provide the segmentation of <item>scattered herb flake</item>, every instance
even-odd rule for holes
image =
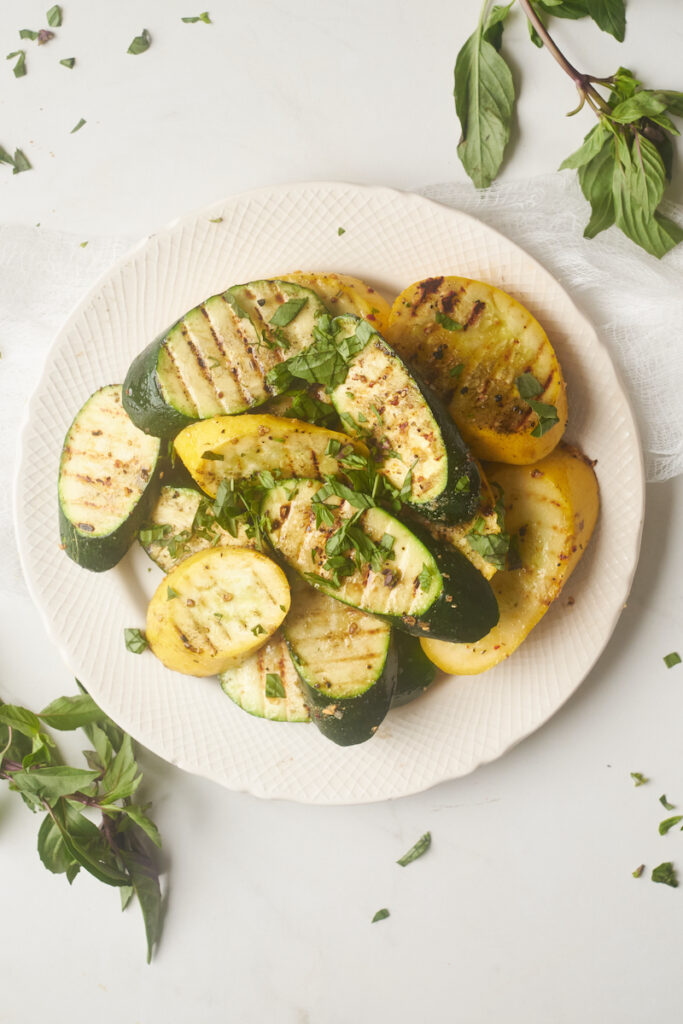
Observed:
[[[418,583],[422,590],[428,590],[431,584],[433,577],[433,569],[425,564],[423,564],[422,568],[417,577]]]
[[[88,242],[87,240],[80,243],[80,247],[83,248],[87,247],[89,243]]]
[[[284,327],[290,324],[297,316],[308,302],[308,297],[296,299],[289,299],[279,306],[270,319],[269,323],[276,327]]]
[[[659,799],[659,801],[665,809],[669,810],[673,810],[676,806],[670,803],[669,803],[667,799],[665,794],[662,794]]]
[[[73,134],[77,132],[87,123],[85,119],[81,118],[71,131],[70,134]]]
[[[220,216],[215,218],[210,218],[210,223],[221,223],[223,222],[223,218],[224,217]]]
[[[262,635],[266,633],[266,631],[262,625],[258,622],[251,630],[253,634],[257,636]]]
[[[446,330],[452,332],[464,330],[464,326],[460,323],[456,321],[446,314],[440,311],[435,311],[435,321]]]
[[[178,593],[172,586],[167,586],[167,601],[180,597]]]
[[[642,864],[640,866],[635,869],[632,873],[633,877],[635,878],[639,878],[642,874],[646,865]]]
[[[70,57],[59,60],[59,64],[71,69],[75,66],[76,61],[76,57]]]
[[[346,233],[346,229],[342,227],[338,227],[337,232],[338,236],[342,236]]]
[[[24,153],[20,149],[16,149],[13,158],[13,174],[17,174],[29,170],[32,166]]]
[[[269,698],[285,698],[286,694],[282,682],[280,675],[277,673],[267,673],[266,676],[265,695]]]
[[[678,881],[674,867],[672,862],[663,862],[652,870],[651,878],[653,882],[661,883],[673,887],[678,887]]]
[[[382,908],[376,912],[372,919],[371,924],[385,919],[389,917],[391,912],[386,908]]]
[[[455,489],[456,493],[470,493],[470,480],[467,474],[462,474],[458,479],[455,485]]]
[[[134,654],[139,654],[148,648],[148,642],[143,631],[136,628],[125,628],[124,633],[125,647]]]
[[[62,9],[60,5],[54,5],[48,10],[46,15],[48,24],[52,27],[60,27],[62,24]]]
[[[460,363],[450,368],[449,373],[449,377],[459,378],[464,368],[464,363]]]
[[[665,835],[673,827],[683,820],[683,815],[676,815],[678,816],[673,816],[660,822],[658,829],[660,835]]]
[[[635,786],[640,786],[650,781],[649,779],[639,772],[631,772],[630,775],[633,780],[634,780]]]
[[[21,39],[29,39],[35,41],[38,37],[38,31],[27,29],[22,29],[19,33]]]
[[[151,35],[147,29],[143,29],[141,35],[135,37],[132,41],[127,51],[129,54],[138,55],[148,50],[151,44]]]
[[[516,378],[516,385],[521,398],[527,400],[541,394],[543,389],[541,384],[533,374],[527,372]]]
[[[676,665],[681,663],[682,659],[678,652],[672,652],[663,657],[663,659],[665,664],[668,669]]]
[[[425,854],[431,845],[431,832],[426,832],[418,840],[397,862],[400,866],[406,866]]]
[[[224,461],[223,455],[217,453],[210,450],[207,450],[202,453],[201,458],[202,460],[211,461]]]
[[[26,54],[24,50],[18,50],[12,52],[7,55],[6,59],[9,60],[17,58],[16,64],[13,68],[13,73],[16,78],[19,78],[25,76],[27,72],[26,63]]]
[[[181,21],[185,23],[195,23],[202,22],[206,24],[212,24],[208,11],[206,11],[196,16],[192,16],[182,17]]]

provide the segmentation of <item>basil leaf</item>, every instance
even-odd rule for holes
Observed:
[[[39,718],[32,712],[25,708],[14,705],[2,704],[0,707],[0,722],[25,736],[32,738],[40,733],[41,727]]]
[[[422,568],[417,577],[418,584],[421,589],[426,591],[431,584],[434,573],[433,569],[425,564],[423,564]]]
[[[505,569],[510,542],[509,534],[503,532],[496,534],[485,534],[474,529],[465,536],[469,545],[487,561],[501,571]]]
[[[26,63],[26,54],[24,50],[17,50],[19,51],[14,51],[7,55],[8,60],[15,58],[18,58],[16,63],[13,69],[13,73],[16,78],[19,78],[25,76],[27,72]]]
[[[265,694],[266,698],[285,698],[286,696],[285,690],[280,675],[277,673],[266,673]]]
[[[75,126],[71,129],[70,134],[73,134],[77,132],[87,123],[85,119],[81,118]]]
[[[337,232],[338,236],[341,236],[346,233],[346,229],[342,227],[338,227]]]
[[[561,18],[576,20],[588,16],[588,11],[587,4],[588,0],[536,0],[538,6],[539,6],[548,13]]]
[[[124,734],[123,741],[119,750],[101,780],[103,795],[102,799],[109,803],[131,796],[139,786],[142,776],[139,772],[138,766],[134,756],[131,736]]]
[[[60,5],[54,5],[48,10],[46,15],[48,24],[52,27],[60,27],[62,24],[62,9]]]
[[[19,33],[21,39],[29,39],[35,41],[38,37],[38,31],[26,29],[22,29]]]
[[[77,729],[88,723],[97,721],[102,718],[103,714],[101,710],[89,695],[84,694],[65,697],[60,697],[55,700],[39,713],[39,717],[50,727],[61,731]]]
[[[31,165],[28,159],[22,151],[16,148],[13,159],[13,174],[17,174],[31,169]]]
[[[626,27],[626,16],[624,0],[587,0],[588,13],[601,30],[610,34],[620,42],[624,42]]]
[[[206,11],[196,16],[182,17],[181,21],[185,23],[193,23],[202,22],[208,24],[212,24],[208,11]]]
[[[683,820],[683,815],[676,815],[664,820],[659,823],[658,830],[660,835],[664,835],[673,827]]]
[[[435,321],[446,330],[451,332],[464,330],[464,326],[460,323],[456,321],[449,316],[442,312],[437,310],[435,313]]]
[[[10,165],[14,165],[14,161],[11,155],[0,145],[0,163],[6,163]]]
[[[668,802],[665,794],[662,794],[659,798],[659,802],[663,805],[665,809],[670,810],[674,809],[675,805]]]
[[[73,794],[86,788],[98,779],[99,772],[60,765],[44,767],[33,768],[29,771],[23,770],[12,773],[12,783],[22,792],[49,801]]]
[[[420,838],[396,863],[402,866],[406,866],[425,854],[431,845],[431,833],[426,831]]]
[[[588,133],[585,137],[582,145],[578,150],[563,161],[558,170],[579,168],[590,162],[595,157],[599,154],[610,135],[609,131],[601,124],[596,124]]]
[[[662,883],[672,887],[678,887],[678,880],[672,862],[663,862],[652,870],[651,878],[653,882]]]
[[[149,32],[147,29],[143,29],[141,35],[135,37],[132,41],[127,51],[129,54],[138,55],[148,50],[151,44],[151,37]]]
[[[663,659],[665,664],[668,669],[676,665],[681,663],[681,656],[676,652],[672,652],[663,657]]]
[[[308,297],[296,299],[290,299],[281,304],[270,319],[269,323],[274,326],[279,327],[284,327],[290,324],[298,315],[308,302]]]
[[[162,843],[160,834],[156,826],[145,814],[142,808],[133,804],[126,804],[122,811],[140,828],[157,847],[161,847]]]
[[[591,217],[583,233],[585,238],[592,238],[615,223],[615,216],[612,183],[615,156],[614,147],[614,138],[610,136],[599,153],[586,164],[579,167],[578,172],[579,182],[585,197],[591,204]]]
[[[637,787],[651,781],[640,772],[631,772],[630,775],[634,782]]]
[[[457,151],[465,169],[477,188],[488,187],[500,168],[508,141],[515,96],[513,80],[509,67],[493,45],[484,38],[481,22],[476,32],[467,40],[457,56],[454,72],[454,93],[456,112],[461,124],[462,134]]]
[[[494,5],[488,15],[483,32],[483,38],[489,43],[498,51],[500,51],[503,35],[504,23],[514,2],[514,0],[506,6]]]
[[[131,882],[142,912],[147,942],[147,963],[151,962],[153,946],[158,943],[161,933],[162,923],[161,892],[157,872],[150,858],[140,851],[122,851],[120,855],[129,874],[125,882]]]
[[[327,425],[337,421],[337,415],[333,405],[323,401],[309,394],[305,391],[296,391],[288,393],[292,403],[291,409],[285,416],[297,418],[316,425]]]
[[[60,59],[59,63],[64,66],[72,70],[76,62],[76,58],[71,57],[69,58]]]
[[[612,90],[610,94],[609,103],[611,107],[615,107],[621,100],[631,97],[643,84],[640,80],[636,79],[631,70],[627,68],[620,66],[614,76],[612,76]]]
[[[659,91],[659,95],[665,98],[667,106],[666,108],[668,111],[676,116],[683,117],[683,92],[667,90]]]
[[[49,815],[46,815],[39,830],[37,843],[39,856],[44,866],[51,872],[57,874],[66,872],[70,866],[74,864],[74,860],[68,851],[58,827]]]
[[[667,107],[667,101],[661,94],[648,90],[641,90],[618,104],[613,110],[610,116],[613,121],[623,124],[627,124],[637,121],[643,117],[656,115],[665,111]]]
[[[528,400],[543,392],[543,388],[541,384],[533,374],[526,372],[516,378],[515,383],[521,398]]]
[[[683,239],[683,229],[673,222],[656,213],[655,209],[662,197],[665,181],[665,170],[662,158],[653,144],[640,135],[629,148],[629,143],[620,136],[616,136],[617,157],[614,168],[612,185],[616,223],[626,235],[652,255],[661,258]]]
[[[389,917],[391,912],[386,908],[382,908],[375,913],[372,919],[371,923],[383,920]]]
[[[125,647],[134,654],[139,654],[148,648],[148,642],[143,631],[136,628],[125,628],[124,633]]]
[[[556,407],[550,404],[528,400],[529,404],[538,417],[538,422],[535,428],[531,432],[531,436],[536,437],[541,437],[553,427],[559,420]]]

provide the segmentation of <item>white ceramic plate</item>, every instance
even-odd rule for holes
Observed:
[[[25,424],[16,492],[18,541],[26,578],[53,639],[69,666],[107,713],[138,740],[172,763],[230,787],[262,796],[323,803],[358,803],[406,795],[464,774],[493,759],[547,720],[581,683],[606,644],[626,599],[636,564],[643,512],[643,475],[639,443],[631,411],[610,360],[592,328],[553,277],[514,244],[472,218],[412,194],[343,184],[309,183],[263,189],[238,196],[186,217],[144,242],[112,269],[79,305],[54,342]],[[134,354],[191,306],[232,284],[297,269],[336,271],[364,278],[391,298],[411,282],[431,275],[455,273],[495,283],[521,300],[543,323],[560,358],[568,384],[570,423],[567,435],[596,460],[603,506],[595,538],[567,588],[575,603],[560,599],[513,657],[482,676],[445,679],[414,704],[391,713],[372,741],[358,747],[339,748],[323,739],[314,726],[264,722],[245,714],[224,695],[215,679],[196,679],[169,672],[148,652],[138,657],[124,649],[123,627],[144,626],[146,605],[161,575],[136,545],[120,565],[102,576],[80,569],[59,550],[56,492],[58,457],[68,424],[89,394],[103,385],[121,381]]]

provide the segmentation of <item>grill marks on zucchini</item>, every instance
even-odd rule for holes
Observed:
[[[160,446],[159,440],[143,434],[130,420],[122,406],[121,385],[110,385],[94,393],[79,411],[67,433],[61,457],[58,483],[60,530],[62,543],[68,555],[79,564],[95,571],[103,571],[115,565],[125,554],[144,516],[156,480]]]
[[[392,556],[376,571],[367,562],[335,586],[332,571],[324,568],[327,557],[325,549],[328,539],[356,510],[345,501],[333,496],[326,503],[335,517],[333,524],[317,526],[313,498],[322,485],[316,480],[288,480],[266,493],[262,509],[271,542],[293,568],[324,592],[343,602],[368,612],[395,618],[420,616],[437,600],[443,585],[435,560],[428,549],[404,526],[381,508],[370,508],[362,513],[357,525],[377,544],[385,534],[394,536]],[[419,577],[426,565],[429,571],[429,584],[421,587]]]
[[[273,721],[296,722],[308,722],[310,719],[299,676],[295,668],[282,632],[278,630],[260,649],[238,665],[220,674],[221,688],[235,703],[249,714]],[[270,673],[277,675],[284,689],[285,697],[270,697],[266,695],[267,677]]]
[[[131,365],[124,383],[124,402],[129,415],[141,429],[159,436],[170,436],[192,421],[218,415],[239,413],[263,403],[274,392],[265,379],[268,371],[287,356],[306,348],[313,340],[312,331],[316,316],[326,312],[324,305],[311,290],[287,282],[261,281],[233,287],[224,293],[213,296],[194,308],[138,355]],[[304,304],[289,323],[279,328],[268,322],[280,307],[293,298],[299,298]]]

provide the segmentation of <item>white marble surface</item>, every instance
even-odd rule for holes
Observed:
[[[681,479],[649,487],[643,553],[632,596],[605,654],[574,698],[541,730],[491,766],[415,797],[374,806],[325,808],[270,802],[230,793],[145,755],[146,791],[164,838],[168,901],[164,938],[152,966],[145,966],[142,928],[136,908],[120,914],[117,893],[81,875],[72,886],[43,870],[35,851],[36,820],[7,788],[0,790],[0,868],[4,945],[1,1024],[32,1024],[47,1017],[72,1022],[258,1022],[336,1024],[374,1019],[529,1024],[635,1024],[679,1016],[680,892],[630,875],[635,866],[672,859],[683,870],[683,835],[658,836],[661,792],[683,807],[679,722],[683,714],[683,665],[667,671],[661,656],[683,646],[683,543],[680,531],[683,489]],[[57,39],[39,50],[28,42],[29,76],[15,81],[7,64],[0,106],[0,145],[24,147],[36,170],[21,176],[0,173],[0,220],[71,230],[85,238],[114,233],[142,236],[183,211],[244,188],[276,181],[332,178],[410,187],[464,175],[454,153],[458,133],[450,97],[452,58],[477,15],[468,0],[331,4],[256,0],[247,6],[216,2],[210,9],[216,25],[182,25],[179,16],[200,13],[180,0],[119,0],[118,4],[64,0],[65,21]],[[558,33],[577,62],[599,73],[626,63],[651,84],[679,88],[683,17],[678,0],[629,0],[630,31],[623,47],[584,22],[560,24]],[[513,179],[551,169],[576,145],[589,123],[587,113],[567,123],[562,116],[575,97],[546,54],[534,51],[518,18],[508,31],[523,78],[520,112],[522,142],[504,170]],[[37,707],[74,688],[27,597],[0,586],[1,696]],[[46,0],[3,0],[0,29],[7,53],[18,43],[17,29],[42,26]],[[427,828],[434,844],[426,858],[402,870],[394,861]],[[124,50],[143,26],[154,35],[151,51],[134,59]],[[648,786],[633,787],[631,770],[651,776]],[[385,905],[390,919],[370,926],[372,914]],[[56,62],[74,54],[79,64],[70,72]],[[89,123],[73,137],[68,131],[82,116]]]

